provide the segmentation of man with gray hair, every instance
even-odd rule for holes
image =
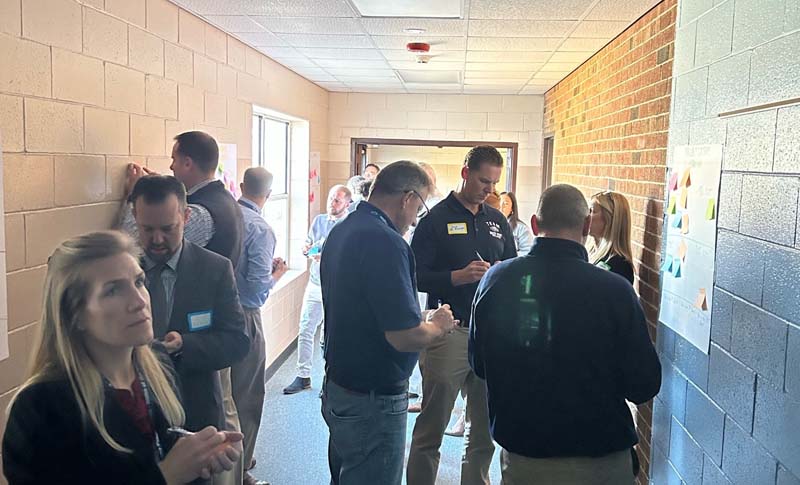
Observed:
[[[287,264],[280,258],[274,258],[276,235],[261,213],[271,193],[273,175],[262,167],[253,167],[246,170],[240,187],[243,194],[238,201],[244,221],[244,235],[240,261],[235,271],[240,301],[244,310],[246,331],[251,340],[250,350],[245,359],[231,367],[231,378],[232,392],[244,438],[243,464],[246,470],[251,469],[255,443],[260,424],[265,393],[265,377],[266,351],[261,318],[261,309],[274,285],[287,271]],[[245,471],[243,481],[244,485],[267,484],[257,480],[249,473]]]
[[[583,194],[573,186],[563,184],[550,187],[541,196],[538,210],[530,222],[537,237],[529,254],[494,266],[483,276],[475,296],[470,326],[469,363],[476,374],[487,381],[492,438],[502,447],[501,462],[503,484],[530,483],[531,477],[542,483],[597,484],[634,484],[631,449],[639,440],[626,400],[640,405],[654,397],[660,389],[661,369],[637,295],[625,278],[590,264],[584,244],[590,228],[589,208]]]
[[[402,236],[427,210],[425,201],[431,189],[429,177],[415,162],[402,161],[389,164],[377,175],[368,200],[362,201],[356,210],[330,231],[321,265],[321,277],[325,316],[325,345],[326,377],[323,389],[322,413],[330,432],[328,455],[332,485],[398,485],[402,482],[407,423],[408,381],[417,360],[419,351],[442,340],[456,325],[448,304],[422,314],[418,305],[414,254]]]

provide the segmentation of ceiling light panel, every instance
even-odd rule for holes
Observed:
[[[405,70],[399,70],[398,74],[405,83],[409,83],[418,84],[422,83],[439,84],[459,84],[461,81],[461,73],[458,71],[427,71]]]
[[[268,32],[263,32],[259,33],[240,33],[234,34],[246,43],[254,47],[269,46],[273,47],[280,46],[286,46],[286,43],[275,35]]]
[[[429,54],[438,62],[464,62],[466,51],[439,51]],[[415,55],[407,50],[396,50],[388,49],[386,50],[381,50],[381,52],[385,58],[391,62],[394,61],[406,61],[415,62]]]
[[[558,45],[561,39],[555,38],[517,38],[495,37],[470,37],[468,40],[468,50],[489,51],[553,51]]]
[[[331,59],[372,60],[383,60],[381,52],[375,49],[359,48],[298,48],[297,51],[311,58],[318,59]]]
[[[602,37],[611,39],[616,36],[627,28],[630,22],[625,21],[584,21],[579,23],[577,29],[571,33],[571,37],[600,38]]]
[[[459,19],[426,19],[404,18],[362,18],[361,23],[368,34],[375,35],[390,35],[403,36],[414,37],[418,35],[423,36],[467,36],[467,21]],[[408,28],[420,28],[426,31],[422,34],[409,34],[404,30]]]
[[[264,28],[249,17],[244,15],[225,15],[221,16],[213,15],[209,15],[205,17],[208,21],[226,31],[232,33],[246,33],[265,32]]]
[[[547,51],[543,52],[539,51],[468,51],[466,54],[466,62],[486,62],[493,63],[508,62],[515,63],[538,62],[544,62],[550,57],[551,52]]]
[[[412,17],[435,18],[458,18],[462,17],[462,0],[396,0],[392,1],[380,0],[350,0],[359,13],[365,17]]]
[[[268,30],[274,33],[309,34],[362,34],[363,32],[357,19],[351,18],[279,18],[260,16],[253,16],[254,20]]]
[[[471,20],[469,23],[469,37],[562,37],[568,34],[578,23],[574,21],[542,21],[520,20]]]
[[[493,0],[472,0],[470,4],[470,19],[507,19],[530,20],[578,20],[596,0],[505,0],[501,1]]]
[[[431,53],[436,53],[436,51],[462,51],[466,49],[466,38],[462,37],[430,37],[422,36],[410,38],[407,36],[385,36],[373,35],[372,40],[379,49],[385,49],[402,50],[406,49],[406,44],[410,42],[425,42],[431,44]]]
[[[372,47],[368,36],[364,35],[334,35],[312,34],[294,34],[284,33],[277,36],[294,47],[309,47],[350,48],[368,48]]]
[[[646,12],[661,0],[601,0],[592,10],[586,18],[588,20],[605,20],[626,21],[630,22],[636,19]]]
[[[354,17],[354,12],[345,0],[237,0],[241,3],[255,4],[258,10],[257,14],[280,17]]]

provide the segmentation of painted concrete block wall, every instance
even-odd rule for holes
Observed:
[[[535,211],[541,189],[541,161],[543,96],[460,95],[422,94],[334,93],[330,93],[329,138],[329,161],[323,182],[324,187],[345,182],[350,176],[350,142],[352,138],[387,138],[433,140],[503,141],[519,143],[519,162],[517,168],[517,192],[521,213],[529,216]]]
[[[717,143],[724,146],[723,170],[718,213],[718,239],[710,354],[706,355],[664,326],[659,324],[658,345],[664,368],[664,386],[654,405],[652,465],[652,483],[783,485],[800,483],[800,348],[800,238],[798,234],[798,203],[800,192],[800,106],[775,107],[739,115],[720,117],[722,113],[800,97],[800,4],[795,0],[678,0],[679,20],[675,42],[674,83],[668,157],[676,145]]]
[[[239,174],[251,163],[251,111],[253,103],[309,121],[311,148],[328,158],[328,93],[228,35],[164,0],[5,0],[0,3],[0,130],[2,137],[6,243],[5,263],[8,278],[10,357],[0,362],[0,408],[4,408],[24,376],[39,320],[46,258],[61,240],[83,232],[111,227],[122,195],[125,165],[132,160],[167,174],[173,137],[183,131],[197,128],[213,134],[219,142],[238,144]],[[303,277],[274,293],[264,314],[269,356],[274,359],[296,335]],[[302,204],[294,223],[305,234],[309,214]],[[291,181],[308,180],[305,167]],[[0,417],[0,434],[6,420]]]

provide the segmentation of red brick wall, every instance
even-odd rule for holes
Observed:
[[[654,340],[659,308],[659,269],[668,130],[677,0],[664,0],[548,92],[545,96],[544,136],[554,135],[553,183],[569,183],[578,187],[588,196],[603,190],[615,190],[628,196],[633,213],[633,249],[637,274],[636,286],[644,306]],[[646,484],[649,467],[652,405],[648,403],[638,408],[637,421],[641,437],[640,454],[644,472],[638,479]]]

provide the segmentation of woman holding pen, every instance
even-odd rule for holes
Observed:
[[[86,234],[63,242],[48,260],[40,334],[29,377],[12,400],[2,446],[3,469],[10,485],[51,483],[68,484],[185,484],[230,468],[239,457],[242,434],[221,432],[210,426],[195,434],[173,428],[181,425],[184,419],[168,357],[162,360],[150,346],[153,339],[150,298],[145,286],[145,276],[139,265],[139,253],[133,241],[121,233],[107,231]]]

